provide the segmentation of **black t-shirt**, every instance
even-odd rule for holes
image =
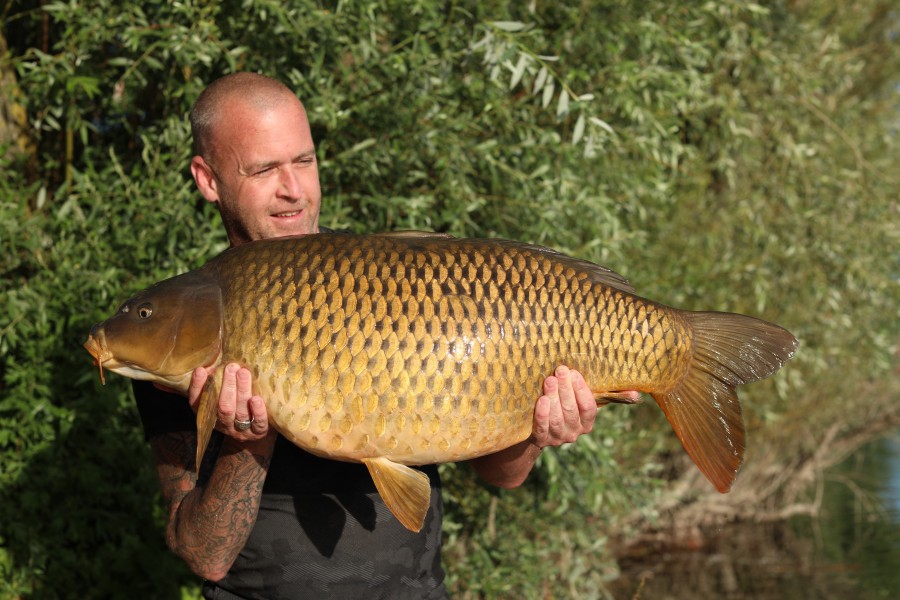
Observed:
[[[418,598],[446,598],[440,556],[442,510],[440,480],[435,465],[421,467],[432,482],[431,506],[420,533],[410,532],[400,524],[383,503],[364,465],[324,459],[305,452],[279,435],[265,482],[257,520],[247,542],[226,577],[215,584],[204,584],[204,596],[208,598]],[[184,397],[163,392],[147,382],[134,381],[133,389],[147,439],[163,433],[196,431],[195,416]]]
[[[203,595],[208,598],[264,598],[268,599],[335,598],[389,598],[394,599],[447,598],[440,558],[442,510],[440,479],[435,465],[420,468],[431,480],[431,505],[420,533],[410,532],[390,513],[376,490],[366,467],[361,464],[324,459],[305,452],[279,435],[265,482],[257,520],[247,542],[226,577],[217,583],[204,583]],[[147,440],[164,433],[196,431],[195,415],[184,397],[164,392],[147,382],[134,381],[133,389]]]

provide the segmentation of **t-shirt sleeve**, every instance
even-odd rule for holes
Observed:
[[[131,383],[138,410],[144,429],[145,439],[149,440],[156,435],[168,433],[196,431],[196,417],[186,398],[177,394],[162,391],[149,382],[136,380]]]

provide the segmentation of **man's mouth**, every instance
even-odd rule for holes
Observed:
[[[302,211],[299,210],[295,211],[291,211],[276,213],[273,216],[276,218],[290,218],[299,215]]]

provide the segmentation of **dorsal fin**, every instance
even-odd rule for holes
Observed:
[[[447,233],[432,232],[415,230],[397,230],[399,231],[394,231],[375,233],[370,235],[377,237],[382,237],[400,239],[429,239],[433,238],[442,239],[458,239]]]
[[[592,280],[633,295],[636,291],[625,277],[610,269],[587,260],[576,258],[553,249],[540,245],[507,240],[480,239],[471,241],[478,243],[485,242],[498,244],[502,247],[516,248],[546,256],[576,270],[587,272]]]
[[[589,261],[572,257],[550,248],[540,245],[496,238],[457,238],[449,234],[417,231],[402,231],[396,232],[373,234],[377,236],[392,238],[413,246],[418,241],[437,248],[459,245],[479,248],[483,251],[493,249],[497,250],[510,249],[543,255],[574,269],[588,273],[592,280],[605,285],[633,295],[635,291],[626,278],[610,269]]]

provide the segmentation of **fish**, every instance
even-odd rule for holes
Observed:
[[[195,367],[214,369],[199,400],[197,466],[217,420],[216,406],[225,365],[235,361],[252,371],[253,393],[264,398],[270,424],[292,443],[322,458],[364,463],[387,507],[406,528],[418,532],[428,511],[430,491],[428,477],[411,466],[466,460],[504,450],[531,436],[534,404],[545,378],[561,363],[581,372],[600,406],[611,402],[634,403],[637,391],[651,396],[662,410],[690,458],[719,492],[729,492],[744,459],[745,429],[736,387],[773,375],[796,352],[798,339],[778,325],[736,313],[682,311],[639,296],[625,278],[608,268],[537,245],[501,239],[470,239],[420,231],[374,234],[323,233],[253,241],[226,250],[201,267],[154,284],[125,301],[113,316],[93,326],[84,345],[100,370],[158,383],[186,394]]]

